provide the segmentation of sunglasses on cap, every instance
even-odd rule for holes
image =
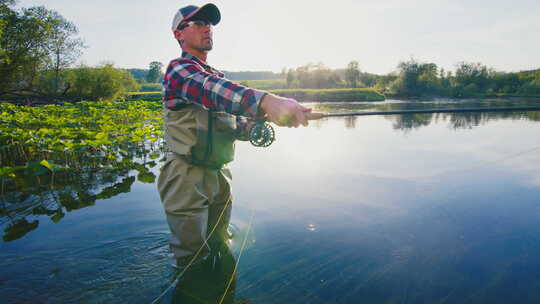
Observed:
[[[210,21],[206,20],[191,20],[189,21],[181,22],[177,29],[179,30],[183,30],[185,28],[190,26],[194,26],[197,28],[201,28],[208,25],[211,26],[213,25]]]

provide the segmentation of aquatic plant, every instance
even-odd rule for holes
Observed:
[[[66,212],[93,205],[96,200],[109,198],[121,193],[128,192],[135,179],[131,172],[137,172],[137,178],[140,182],[151,183],[155,182],[155,176],[151,171],[164,148],[161,109],[161,103],[153,101],[132,101],[128,102],[84,102],[34,107],[13,105],[9,103],[0,103],[0,207],[2,219],[10,221],[4,231],[4,241],[14,240],[37,228],[39,221],[28,221],[27,216],[48,215],[54,223],[63,218]]]

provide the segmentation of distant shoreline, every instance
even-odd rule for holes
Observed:
[[[433,95],[415,96],[405,96],[394,94],[382,94],[373,89],[367,88],[353,88],[349,89],[279,89],[269,90],[267,91],[281,96],[293,98],[301,102],[349,102],[384,101],[388,99],[396,99],[405,101],[422,99],[423,100],[430,100],[440,98],[456,100],[463,99],[468,99],[472,98],[477,99],[500,98],[540,98],[540,95],[497,94],[478,94],[470,96],[437,96]],[[158,101],[162,99],[161,92],[133,92],[129,93],[129,100],[143,99],[141,100],[154,100]]]
[[[521,98],[540,99],[540,95],[498,94],[478,94],[470,96],[437,96],[433,95],[413,96],[403,96],[395,94],[382,94],[373,89],[355,89],[281,89],[269,90],[267,91],[281,96],[293,98],[300,102],[381,102],[390,99],[406,101],[414,101],[423,100],[427,101],[439,99],[457,100],[470,99],[496,99]],[[8,103],[32,105],[59,104],[66,102],[76,102],[81,100],[56,100],[33,98],[16,98],[4,98],[0,99],[0,103]],[[128,92],[125,100],[135,100],[158,101],[162,100],[161,92]]]

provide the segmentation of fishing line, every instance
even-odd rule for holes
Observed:
[[[516,153],[507,155],[502,157],[498,159],[486,161],[482,163],[468,168],[455,170],[451,170],[427,176],[421,177],[419,178],[433,178],[433,177],[445,175],[453,173],[461,172],[465,172],[474,170],[484,168],[492,164],[500,163],[509,160],[514,159],[520,156],[533,152],[537,150],[540,150],[540,146],[537,146],[532,148],[520,151]]]
[[[184,274],[193,264],[196,259],[215,231],[217,227],[220,222],[223,215],[228,206],[232,203],[232,199],[227,202],[227,203],[221,212],[215,225],[210,232],[204,242],[184,269],[177,275],[175,279],[155,300],[150,303],[155,304],[173,287],[178,284],[179,280]],[[237,261],[235,265],[234,269],[226,289],[219,303],[221,304],[225,297],[227,292],[231,285],[238,266],[240,259],[245,248],[246,242],[250,233],[254,216],[254,210],[251,211],[250,219],[245,237],[242,244]]]
[[[235,264],[235,266],[230,279],[219,303],[220,304],[223,302],[235,276],[240,260],[240,259],[245,248],[246,242],[248,238],[250,231],[251,231],[252,223],[254,215],[254,211],[252,210],[247,230],[240,250],[239,255]]]
[[[177,284],[178,284],[179,280],[184,274],[193,264],[196,259],[199,255],[205,245],[208,245],[208,241],[215,231],[219,223],[220,223],[224,213],[228,206],[232,203],[232,199],[229,199],[229,200],[225,206],[222,210],[214,227],[213,227],[201,246],[193,256],[184,269],[178,274],[173,282],[158,296],[155,300],[150,303],[154,304],[158,302],[171,288]]]

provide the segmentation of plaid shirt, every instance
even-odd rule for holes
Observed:
[[[239,137],[245,137],[247,121],[241,116],[254,118],[253,117],[257,116],[259,104],[263,97],[268,93],[246,87],[230,81],[224,78],[224,74],[201,61],[200,59],[184,51],[181,57],[171,61],[164,76],[163,85],[163,103],[166,108],[173,110],[177,109],[184,104],[198,104],[205,108],[229,113],[237,116],[237,128],[239,132]]]

